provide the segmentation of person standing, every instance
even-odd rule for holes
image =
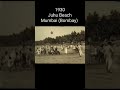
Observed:
[[[37,54],[40,55],[42,50],[41,47],[41,45],[38,49],[37,47]]]
[[[68,52],[67,47],[66,45],[64,49],[65,50],[65,54],[69,53]]]
[[[83,55],[82,48],[81,44],[79,45],[78,46],[79,56],[81,57]]]
[[[112,62],[113,58],[112,60],[113,54],[113,49],[111,45],[111,42],[108,42],[104,47],[104,55],[106,63],[106,68],[109,73],[113,72],[111,71],[112,67]]]

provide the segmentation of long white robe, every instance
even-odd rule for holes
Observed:
[[[111,70],[112,66],[112,54],[113,50],[111,46],[109,45],[108,45],[104,47],[104,54],[106,62],[107,68],[109,70]]]
[[[83,54],[81,45],[78,45],[79,55],[82,56]]]
[[[67,47],[63,48],[65,49],[65,54],[69,53],[68,52]]]

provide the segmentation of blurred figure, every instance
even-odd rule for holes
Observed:
[[[69,53],[68,52],[67,46],[64,47],[65,54]]]
[[[80,58],[83,54],[81,47],[82,48],[81,44],[80,43],[79,45],[77,45],[79,53]]]
[[[113,53],[113,49],[111,45],[111,42],[109,42],[105,44],[104,49],[104,53],[106,64],[106,68],[109,73],[113,72],[111,71],[112,67],[112,61]]]
[[[63,45],[61,45],[61,50],[64,50]]]
[[[38,47],[36,51],[38,55],[40,55],[42,50],[40,45],[39,49]]]
[[[104,44],[102,44],[98,46],[98,56],[97,54],[98,59],[98,63],[104,63],[105,59],[104,58],[103,45]]]

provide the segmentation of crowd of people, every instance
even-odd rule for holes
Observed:
[[[106,68],[108,72],[112,72],[112,68],[113,60],[116,58],[114,57],[118,57],[114,54],[119,50],[115,50],[115,46],[117,49],[117,45],[110,41],[109,42],[105,42],[101,44],[97,45],[99,44],[95,45],[87,45],[86,48],[86,64],[101,64],[99,63],[104,64],[106,64]]]
[[[1,47],[0,50],[0,70],[16,71],[26,70],[28,69],[30,70],[34,68],[35,61],[34,60],[34,51],[33,49],[35,48],[28,46],[17,46],[15,47]]]
[[[39,55],[60,55],[62,50],[63,53],[64,51],[64,54],[68,54],[68,50],[70,49],[74,50],[74,51],[79,53],[80,57],[83,55],[83,52],[81,44],[76,44],[78,45],[42,45],[37,47],[36,50],[36,54]]]

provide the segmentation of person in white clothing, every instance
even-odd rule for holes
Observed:
[[[82,46],[80,45],[78,45],[79,56],[81,57],[83,54],[82,50]]]
[[[37,50],[37,54],[40,55],[42,50],[41,51],[41,47],[40,46]]]
[[[109,43],[105,45],[104,48],[104,55],[106,63],[106,68],[108,72],[111,72],[112,66],[112,62],[113,58],[112,60],[113,54],[113,49],[111,45],[111,42],[107,42]]]
[[[66,55],[68,53],[67,46],[64,47],[65,53]]]

